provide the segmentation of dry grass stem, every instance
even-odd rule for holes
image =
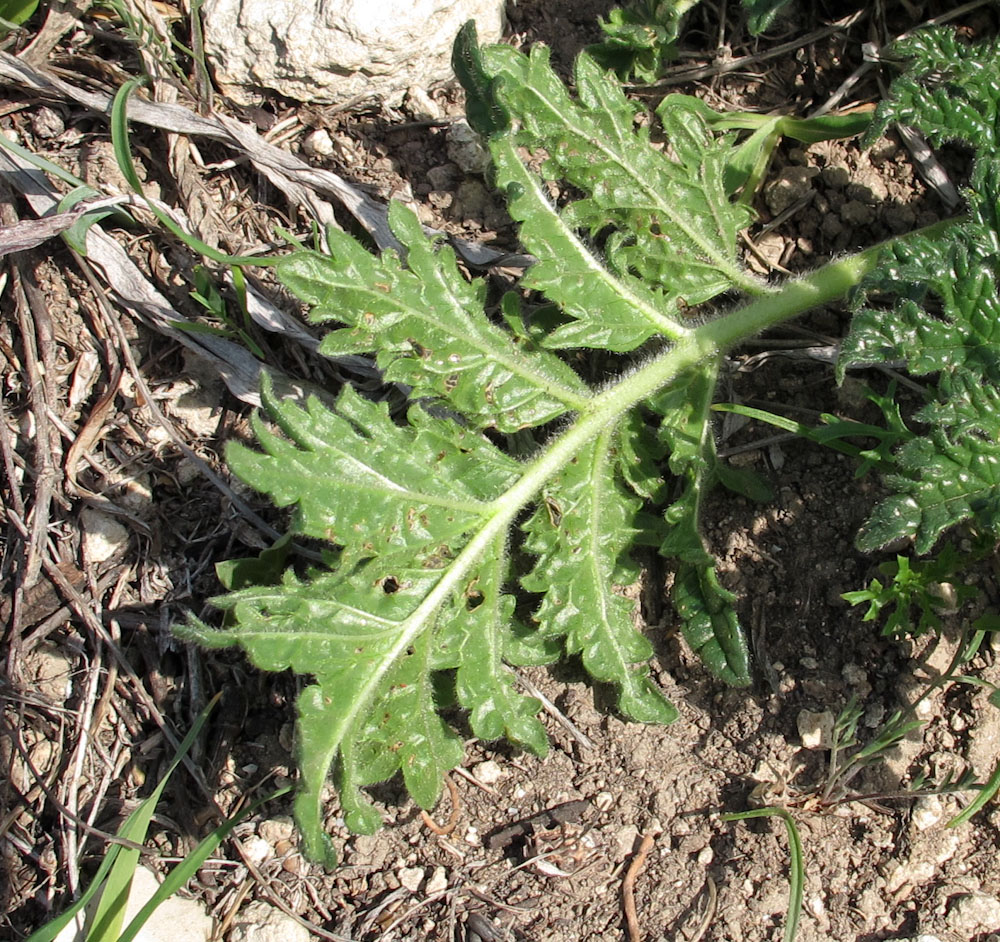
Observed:
[[[647,832],[642,839],[638,849],[623,878],[622,887],[623,903],[629,942],[641,942],[642,937],[637,914],[634,893],[635,882],[654,844],[657,834],[653,832]]]

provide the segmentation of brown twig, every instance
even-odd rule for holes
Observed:
[[[634,896],[634,887],[636,879],[646,860],[652,848],[656,838],[656,832],[651,831],[645,834],[635,855],[625,874],[622,884],[623,903],[629,942],[641,942],[641,934],[638,921]]]
[[[450,776],[446,775],[444,779],[449,791],[451,808],[447,824],[443,827],[438,825],[426,811],[421,810],[421,817],[425,825],[435,834],[442,836],[450,835],[456,828],[460,812],[460,806],[457,788]]]
[[[694,935],[688,942],[699,942],[703,938],[714,918],[717,907],[717,890],[715,882],[710,874],[706,874],[706,882],[708,895],[704,914],[698,926]]]
[[[846,31],[868,13],[863,9],[794,40],[779,44],[763,52],[737,57],[705,66],[692,69],[682,66],[668,71],[663,80],[648,86],[638,86],[635,90],[645,93],[656,92],[680,84],[684,84],[738,71],[750,65],[760,63],[783,56],[842,31]]]
[[[21,584],[22,588],[29,588],[36,582],[41,568],[40,559],[45,550],[52,501],[59,472],[56,465],[61,456],[59,437],[47,417],[54,408],[55,398],[50,387],[55,371],[53,352],[55,348],[54,333],[45,296],[36,284],[34,274],[20,258],[11,270],[15,276],[13,284],[28,373],[28,393],[35,425],[35,476],[34,499],[31,514],[31,536]]]

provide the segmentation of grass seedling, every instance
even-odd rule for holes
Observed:
[[[721,816],[723,821],[729,822],[768,817],[780,818],[785,827],[789,845],[790,862],[789,867],[789,898],[782,942],[794,942],[797,932],[802,909],[804,885],[804,855],[800,836],[793,817],[786,809],[775,807],[766,807],[735,813],[728,813]]]
[[[183,888],[237,825],[264,804],[286,793],[289,789],[281,789],[249,805],[207,835],[188,856],[174,867],[154,895],[127,926],[123,926],[125,911],[133,876],[139,863],[141,846],[146,838],[149,824],[170,778],[191,747],[222,694],[218,694],[202,711],[183,740],[154,791],[124,820],[116,835],[121,841],[110,845],[94,877],[82,895],[68,910],[33,933],[26,942],[52,942],[61,931],[81,914],[92,900],[97,900],[96,907],[87,922],[84,938],[88,942],[132,942],[151,915],[163,902]]]

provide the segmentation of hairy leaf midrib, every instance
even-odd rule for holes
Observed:
[[[509,137],[497,138],[492,148],[492,153],[501,170],[516,179],[517,184],[533,193],[533,209],[537,212],[545,212],[553,224],[560,228],[565,244],[571,246],[579,260],[593,279],[609,288],[618,300],[624,300],[647,321],[652,329],[667,339],[678,339],[689,334],[691,330],[679,323],[666,312],[650,304],[636,293],[624,278],[617,278],[589,251],[581,239],[568,227],[555,206],[542,192],[540,179],[527,171],[523,163],[518,159],[513,141]],[[527,274],[530,279],[530,268]]]
[[[522,357],[506,352],[511,349],[508,335],[487,320],[478,324],[472,323],[469,328],[470,332],[462,339],[476,350],[487,361],[501,364],[540,392],[544,392],[565,405],[568,410],[575,411],[584,406],[590,398],[579,391],[555,383],[543,374],[532,369],[529,361]],[[346,279],[340,282],[330,278],[329,285],[361,294],[367,294],[380,304],[385,304],[386,295],[374,289],[369,289]],[[408,316],[428,325],[432,330],[440,330],[440,326],[422,309],[399,303],[397,317]],[[463,303],[448,289],[448,296],[454,300],[456,307],[461,308]],[[443,288],[447,287],[442,279],[438,281]]]

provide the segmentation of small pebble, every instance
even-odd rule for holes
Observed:
[[[283,815],[261,821],[257,828],[258,835],[273,846],[282,841],[291,841],[295,831],[294,820],[289,816]]]
[[[938,824],[944,815],[944,810],[940,799],[936,796],[926,796],[918,799],[914,805],[911,818],[914,827],[920,831],[926,831]]]
[[[833,735],[834,717],[831,711],[816,712],[802,709],[797,716],[797,728],[804,748],[812,750],[831,748],[833,743]]]
[[[306,135],[302,143],[302,150],[307,156],[317,158],[331,156],[335,150],[335,145],[327,129],[319,128]]]
[[[258,836],[253,836],[243,841],[243,846],[247,856],[254,865],[258,867],[275,854],[272,846],[269,842]]]
[[[1000,928],[1000,899],[986,894],[977,893],[960,895],[953,901],[947,916],[948,925],[959,934],[968,937],[980,930]]]
[[[411,86],[407,91],[404,105],[415,120],[439,120],[442,116],[442,111],[438,103],[429,96],[426,91],[418,86]]]
[[[638,828],[633,824],[628,824],[619,829],[615,836],[615,860],[622,860],[629,856],[634,850],[639,834]]]
[[[414,893],[418,892],[425,877],[425,872],[423,868],[419,867],[404,867],[397,870],[397,875],[400,885]]]
[[[845,187],[850,181],[850,175],[848,171],[845,167],[837,166],[826,167],[822,172],[821,177],[822,181],[826,186],[837,189]]]
[[[610,792],[606,791],[599,792],[594,798],[593,801],[594,806],[600,811],[607,811],[614,803],[614,797]]]
[[[80,519],[84,557],[89,564],[105,562],[126,549],[129,541],[129,531],[116,518],[90,507],[82,509]]]
[[[60,136],[65,130],[65,122],[60,114],[47,106],[42,106],[35,109],[31,118],[31,123],[34,134],[43,139],[50,139]]]
[[[442,892],[448,888],[448,878],[446,869],[440,866],[435,868],[425,887],[425,891],[427,895],[431,895]]]
[[[482,174],[491,166],[491,158],[483,145],[479,136],[465,121],[458,121],[448,127],[447,136],[447,151],[449,158],[465,172],[472,174]]]
[[[472,771],[474,777],[481,783],[485,785],[491,785],[497,783],[503,776],[503,771],[497,762],[492,760],[488,760],[478,764]]]

